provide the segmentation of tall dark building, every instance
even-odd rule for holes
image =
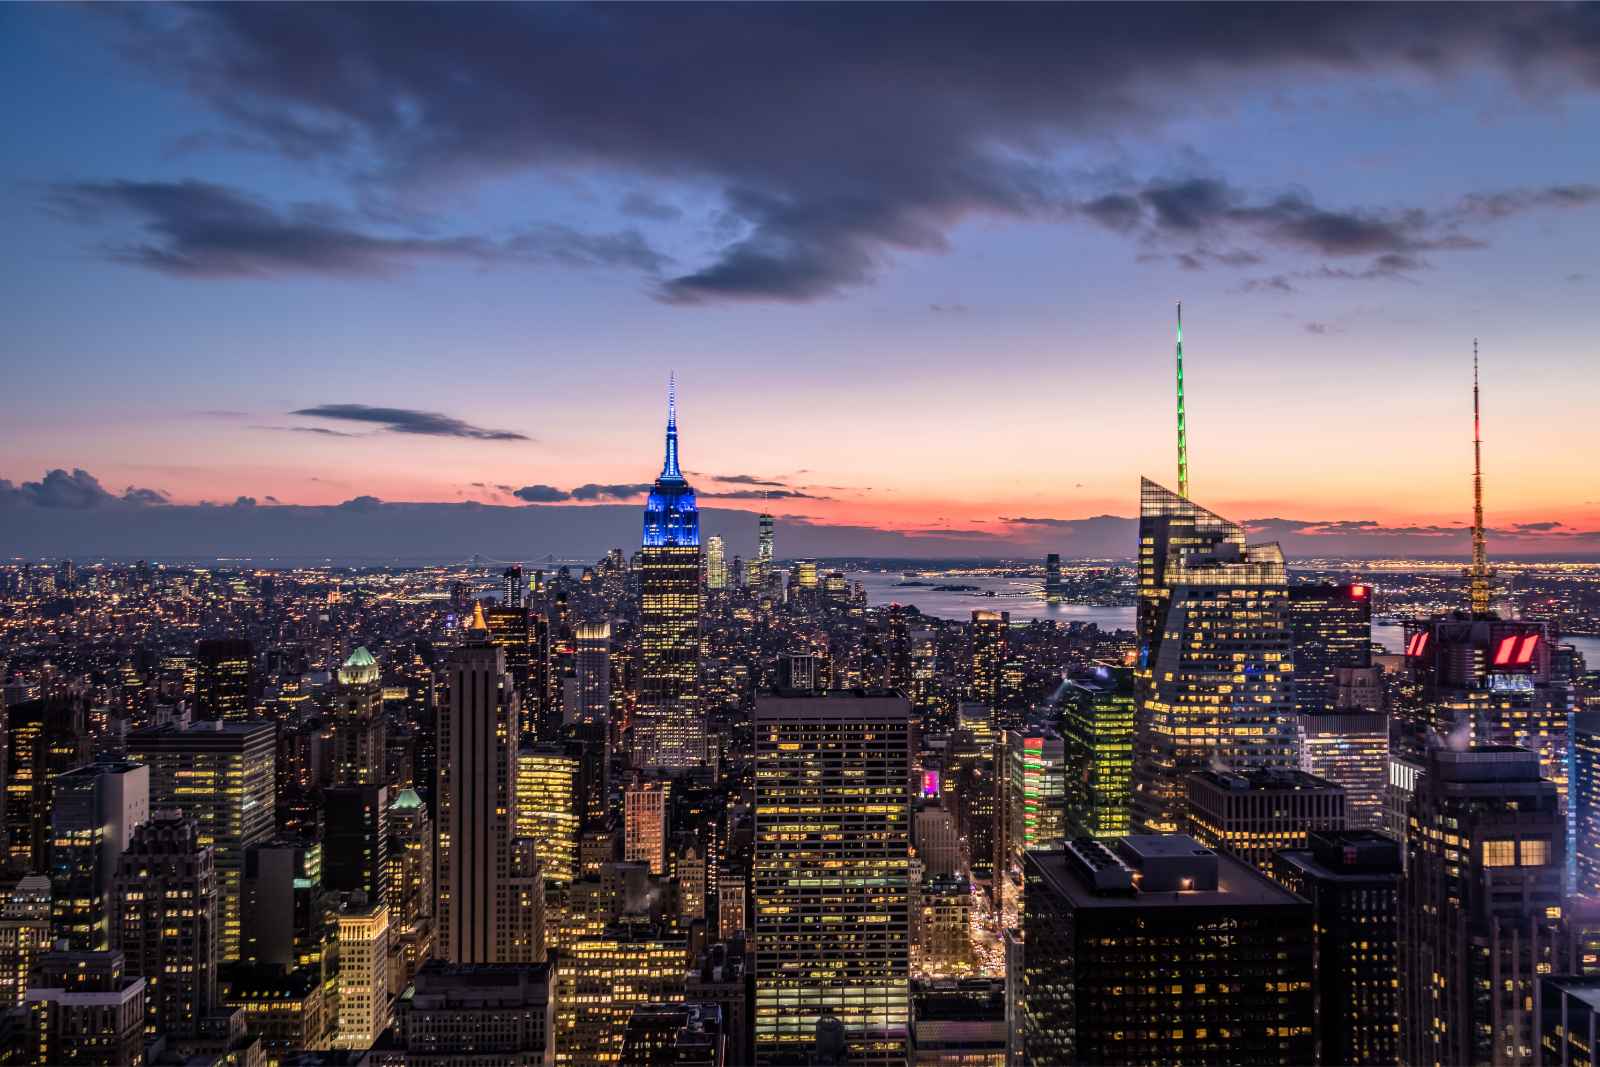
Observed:
[[[504,608],[519,609],[523,607],[527,589],[524,579],[523,568],[519,565],[512,565],[503,572],[499,603]]]
[[[1311,906],[1240,861],[1218,855],[1184,834],[1128,836],[1114,843],[1079,837],[1063,851],[1036,851],[1025,854],[1024,963],[1021,986],[1021,1039],[1029,1064],[1307,1064],[1313,1059],[1313,946]]]
[[[56,776],[53,785],[50,861],[54,937],[67,940],[69,948],[87,951],[106,949],[108,942],[108,896],[117,861],[138,826],[149,816],[149,768],[136,763],[108,761],[90,764]]]
[[[901,695],[834,694],[817,697],[761,696],[754,717],[756,738],[754,895],[756,979],[755,1051],[758,1064],[806,1063],[820,1018],[832,1016],[842,1024],[853,1064],[905,1063],[910,936],[909,837],[910,801],[910,708]]]
[[[1565,857],[1565,825],[1555,784],[1541,777],[1538,754],[1511,746],[1477,746],[1464,749],[1430,748],[1409,807],[1406,870],[1401,899],[1402,1062],[1424,1064],[1532,1064],[1537,1056],[1538,1022],[1534,1012],[1539,975],[1552,969],[1558,956]]]
[[[480,609],[466,643],[452,654],[447,667],[449,698],[438,716],[438,900],[437,955],[450,963],[493,963],[509,961],[511,930],[515,758],[519,734],[519,698],[505,666],[504,650],[492,643]]]
[[[1580,894],[1600,895],[1600,711],[1575,713],[1572,718],[1571,739],[1572,776],[1570,806],[1575,835],[1573,845],[1576,873],[1576,889]]]
[[[386,787],[379,785],[331,787],[323,792],[323,881],[328,889],[338,892],[362,892],[371,903],[388,903],[387,862],[389,834],[387,820],[389,799]]]
[[[51,697],[15,703],[6,708],[5,799],[4,809],[5,853],[11,863],[39,875],[47,873],[55,777],[84,763],[87,735],[83,701],[69,697]]]
[[[1330,714],[1337,708],[1337,668],[1365,668],[1371,666],[1371,587],[1365,584],[1295,584],[1288,589],[1294,660],[1294,698],[1296,711],[1302,714]]]
[[[1061,560],[1058,553],[1048,553],[1045,559],[1045,576],[1043,589],[1047,602],[1058,603],[1063,599],[1064,593],[1061,571]]]
[[[1141,484],[1136,735],[1133,808],[1134,828],[1152,832],[1180,831],[1185,823],[1185,777],[1218,761],[1235,770],[1297,766],[1297,721],[1293,713],[1293,668],[1288,588],[1282,551],[1276,544],[1247,546],[1243,528],[1146,479]]]
[[[1281,851],[1273,859],[1276,880],[1312,904],[1314,920],[1317,1017],[1318,1021],[1316,1063],[1329,1065],[1393,1065],[1399,1061],[1400,1013],[1398,922],[1399,884],[1402,873],[1400,845],[1395,840],[1371,830],[1311,832],[1307,848]]]
[[[112,930],[114,946],[124,954],[128,973],[146,978],[146,1029],[176,1037],[197,1035],[202,1020],[217,1006],[220,959],[220,906],[213,848],[201,844],[196,821],[176,810],[158,810],[135,834],[116,867]]]
[[[1541,1003],[1539,1063],[1545,1067],[1593,1067],[1600,1055],[1600,977],[1544,976],[1541,982]]]
[[[195,719],[241,721],[254,717],[254,694],[255,680],[254,647],[247,639],[204,639],[197,642],[195,650]]]
[[[1001,689],[1001,669],[1007,658],[1008,647],[1009,613],[985,609],[972,610],[968,634],[967,699],[979,702],[993,709],[999,708]]]
[[[695,492],[682,476],[679,461],[674,389],[670,394],[664,466],[646,502],[639,564],[641,596],[640,633],[642,643],[638,705],[633,724],[634,764],[639,766],[681,768],[706,764],[705,730],[697,693],[700,657],[701,563],[699,516]]]
[[[122,954],[114,951],[81,952],[58,951],[41,954],[30,978],[26,1004],[28,1016],[27,1062],[46,1065],[68,1063],[88,1067],[143,1067],[146,979],[127,974]]]

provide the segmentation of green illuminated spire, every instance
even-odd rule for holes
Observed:
[[[1177,333],[1176,356],[1178,468],[1178,491],[1180,496],[1187,498],[1189,493],[1187,434],[1184,393],[1181,300],[1177,304]]]

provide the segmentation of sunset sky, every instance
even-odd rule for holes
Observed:
[[[678,374],[684,464],[706,507],[768,509],[797,519],[1003,549],[1047,547],[1049,522],[1136,514],[1139,475],[1174,482],[1173,307],[1183,299],[1194,498],[1229,517],[1372,529],[1449,527],[1470,517],[1472,339],[1482,348],[1487,508],[1502,551],[1594,553],[1600,546],[1600,481],[1594,450],[1600,264],[1600,10],[1589,6],[836,6],[62,7],[0,6],[0,86],[11,106],[0,140],[5,387],[0,393],[0,523],[46,531],[56,510],[183,508],[250,498],[260,507],[334,505],[357,498],[561,509],[632,502],[658,471],[666,376]]]

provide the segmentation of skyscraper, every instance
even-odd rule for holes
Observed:
[[[129,737],[129,756],[150,767],[150,809],[180,809],[197,820],[199,844],[213,846],[222,908],[222,957],[226,962],[241,958],[241,879],[246,849],[269,838],[274,828],[275,726],[265,722],[209,721],[181,727],[171,724],[134,731]]]
[[[370,902],[387,902],[389,832],[387,822],[389,802],[388,790],[382,785],[335,786],[323,791],[323,880],[328,889],[343,893],[361,892]]]
[[[1007,657],[1009,613],[985,609],[976,609],[972,611],[968,637],[968,678],[966,699],[981,703],[992,709],[999,707],[1001,668]]]
[[[1283,554],[1276,544],[1247,546],[1243,528],[1144,478],[1141,482],[1137,690],[1133,820],[1136,829],[1172,833],[1184,825],[1184,777],[1219,760],[1232,770],[1298,765],[1289,604]]]
[[[207,639],[197,642],[195,653],[195,719],[239,721],[254,717],[253,691],[255,679],[253,646],[247,639]]]
[[[221,944],[219,889],[212,848],[201,843],[196,820],[175,809],[157,810],[146,824],[138,828],[118,864],[114,878],[112,943],[125,957],[128,974],[146,978],[146,1030],[151,1034],[162,1033],[174,1037],[196,1035],[201,1022],[217,1005]]]
[[[1464,749],[1430,748],[1410,804],[1406,866],[1401,895],[1402,1062],[1421,1064],[1532,1064],[1537,1058],[1538,1020],[1534,1010],[1540,974],[1550,971],[1557,957],[1565,860],[1565,827],[1555,784],[1541,777],[1537,753],[1508,746],[1478,746]]]
[[[635,781],[626,787],[624,800],[624,861],[647,863],[652,874],[660,875],[665,874],[669,802],[671,787],[671,781]]]
[[[519,700],[505,665],[505,651],[491,643],[480,612],[465,644],[453,652],[448,662],[448,699],[438,715],[438,947],[438,957],[452,963],[501,963],[508,941],[514,807],[515,756],[518,741]]]
[[[503,571],[500,601],[500,606],[508,608],[518,609],[523,607],[527,588],[524,580],[523,569],[520,564],[514,564]]]
[[[641,595],[641,654],[639,703],[634,721],[633,752],[636,766],[677,768],[703,765],[706,759],[704,726],[697,697],[700,649],[700,531],[696,495],[680,471],[674,383],[670,390],[664,466],[646,502],[639,564]]]
[[[609,723],[610,692],[610,647],[611,629],[608,620],[581,623],[575,629],[576,651],[576,675],[578,699],[575,718],[582,723],[605,725]]]
[[[137,826],[149,817],[149,768],[124,761],[89,764],[56,777],[53,790],[50,861],[55,937],[67,939],[71,948],[88,951],[105,949],[108,943],[107,897],[118,858],[127,846]]]
[[[333,781],[335,785],[377,785],[385,782],[386,727],[382,711],[381,668],[365,647],[358,647],[344,662],[337,673],[338,688],[333,720]]]
[[[548,745],[521,749],[517,755],[515,837],[532,840],[535,853],[542,865],[544,882],[553,885],[567,885],[577,874],[581,798],[579,794],[580,759],[562,746]]]
[[[1004,762],[997,770],[1000,775],[998,802],[1004,806],[997,819],[995,873],[996,882],[1015,868],[1019,872],[1023,851],[1049,848],[1064,835],[1065,752],[1062,738],[1051,730],[1009,730],[1004,733],[998,750]]]
[[[1045,560],[1045,576],[1043,589],[1047,602],[1056,603],[1061,602],[1064,593],[1061,574],[1061,561],[1058,553],[1048,553]]]
[[[1576,713],[1572,718],[1572,782],[1570,802],[1575,834],[1573,844],[1576,873],[1576,889],[1581,894],[1600,895],[1600,711]]]
[[[1134,745],[1134,687],[1131,669],[1097,663],[1090,671],[1074,675],[1068,682],[1062,698],[1061,728],[1065,762],[1064,833],[1070,837],[1118,838],[1128,833]]]
[[[1304,849],[1309,831],[1342,831],[1346,829],[1345,794],[1337,785],[1298,770],[1273,768],[1239,772],[1199,771],[1187,777],[1188,831],[1196,840],[1222,854],[1231,855],[1270,875],[1272,854],[1281,849]]]
[[[758,516],[758,544],[757,559],[753,561],[761,592],[766,592],[770,584],[773,571],[774,557],[774,518],[771,514],[763,513]]]
[[[1337,709],[1337,668],[1362,668],[1371,667],[1371,587],[1367,585],[1322,583],[1290,586],[1289,594],[1290,622],[1293,642],[1295,709],[1302,714],[1330,714]]]
[[[756,706],[756,832],[754,870],[756,985],[755,1035],[758,1064],[805,1063],[821,1018],[832,1015],[843,1025],[853,1064],[904,1063],[909,959],[909,706],[902,696],[837,693],[818,697],[760,696]]]
[[[714,591],[724,590],[728,584],[724,539],[719,535],[710,535],[707,540],[706,565],[706,584],[708,589]]]
[[[1311,906],[1240,861],[1213,853],[1185,834],[1128,836],[1114,843],[1080,837],[1061,851],[1036,851],[1025,854],[1024,966],[1021,985],[1022,1041],[1031,1064],[1310,1064],[1314,1023]]]
[[[146,979],[127,974],[122,954],[114,951],[96,952],[54,951],[41,955],[27,992],[28,1029],[27,1046],[28,1062],[39,1064],[73,1063],[87,1067],[143,1067]]]

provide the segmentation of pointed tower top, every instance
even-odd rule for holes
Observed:
[[[678,440],[676,418],[676,389],[675,372],[669,372],[668,407],[664,463],[660,478],[667,480],[683,481],[678,458]]]
[[[1491,609],[1491,595],[1490,580],[1492,576],[1487,560],[1482,488],[1478,353],[1478,340],[1473,338],[1473,358],[1474,472],[1473,479],[1474,501],[1474,517],[1472,531],[1472,562],[1468,571],[1469,585],[1469,608],[1474,617],[1488,616]]]
[[[487,632],[488,629],[483,610],[483,604],[481,600],[474,601],[474,610],[473,617],[468,627],[469,631],[480,632]]]
[[[1184,390],[1181,303],[1181,298],[1177,303],[1176,379],[1177,401],[1178,486],[1178,492],[1180,496],[1187,498],[1189,494],[1189,484],[1186,417]]]

